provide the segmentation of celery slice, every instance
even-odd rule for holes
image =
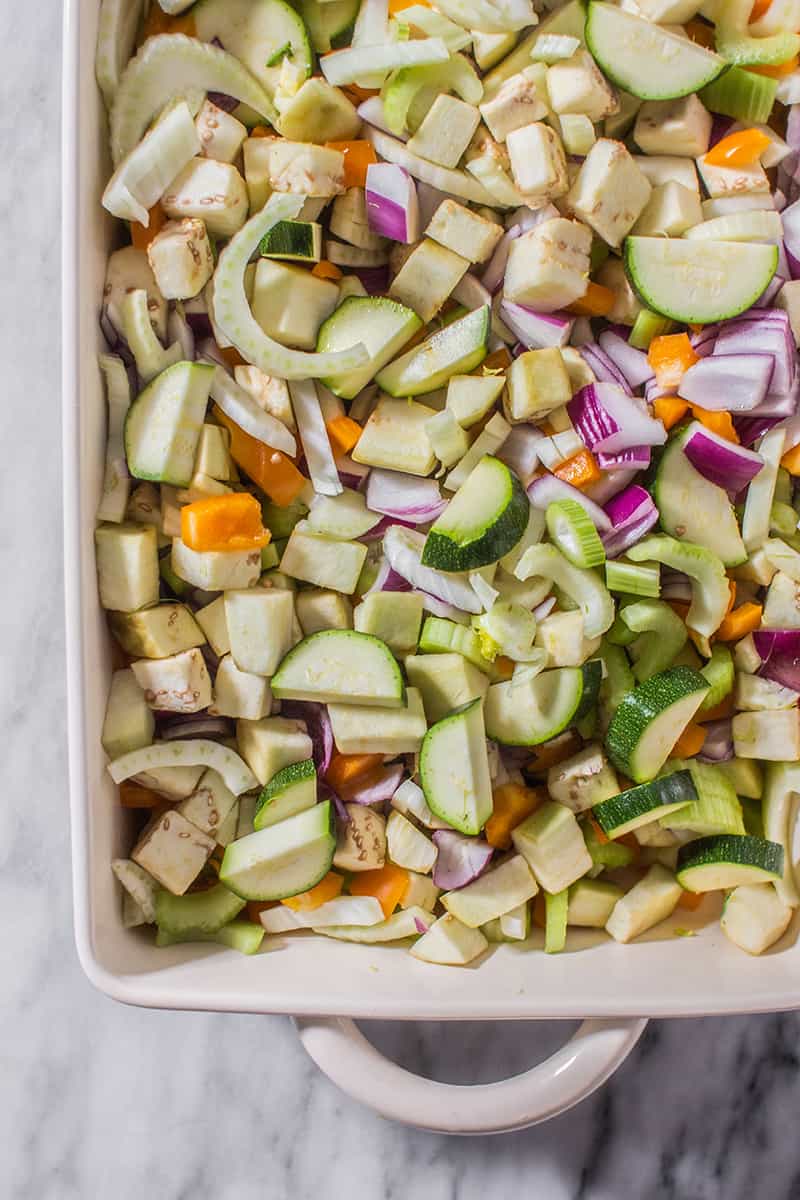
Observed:
[[[687,625],[704,637],[709,637],[716,631],[727,612],[730,593],[724,567],[717,555],[703,547],[687,542],[680,542],[666,535],[652,535],[628,549],[628,557],[637,562],[653,560],[689,575],[692,579],[692,601],[687,617]]]
[[[666,602],[658,600],[644,600],[626,606],[619,615],[629,628],[642,636],[638,639],[632,651],[635,659],[633,672],[637,682],[642,682],[669,667],[688,639],[687,630],[681,619]]]
[[[699,670],[709,685],[710,690],[701,704],[699,711],[703,712],[712,709],[724,699],[733,689],[734,681],[734,668],[733,659],[730,649],[722,643],[716,643],[712,648],[710,660]]]
[[[698,94],[704,105],[714,113],[730,116],[743,122],[764,124],[768,121],[776,96],[777,80],[753,73],[733,65],[728,71],[702,89]]]
[[[551,579],[555,585],[576,602],[584,617],[584,630],[586,638],[594,638],[606,632],[614,621],[615,612],[613,598],[594,571],[579,568],[570,563],[553,545],[535,545],[528,548],[516,568],[514,573],[518,579],[524,580],[534,575]]]
[[[657,599],[660,594],[660,570],[659,565],[631,564],[618,560],[605,562],[606,584],[609,590],[635,596]]]
[[[545,952],[549,954],[563,952],[566,942],[569,888],[556,893],[544,892],[545,902]]]
[[[553,542],[572,565],[579,568],[592,568],[605,562],[605,550],[593,522],[581,504],[571,498],[553,501],[546,510],[546,522],[548,531]]]
[[[629,344],[638,349],[647,351],[654,337],[670,334],[674,323],[669,319],[647,309],[642,309],[637,315],[629,337]]]

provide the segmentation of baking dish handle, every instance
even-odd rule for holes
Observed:
[[[571,1108],[603,1084],[628,1056],[645,1028],[647,1019],[585,1020],[568,1042],[549,1058],[524,1073],[499,1082],[471,1086],[444,1084],[413,1074],[385,1057],[368,1041],[354,1021],[348,1018],[305,1017],[293,1019],[304,1047],[319,1068],[345,1093],[388,1119],[424,1129],[451,1134],[470,1135],[509,1132],[540,1123]]]

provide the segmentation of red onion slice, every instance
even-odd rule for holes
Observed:
[[[433,833],[433,839],[437,846],[439,852],[433,871],[433,881],[436,886],[448,891],[463,887],[475,879],[486,869],[493,855],[493,848],[480,837],[468,837],[454,831],[439,830]]]

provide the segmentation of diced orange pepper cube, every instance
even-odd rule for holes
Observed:
[[[731,414],[726,411],[714,411],[705,409],[697,405],[691,405],[692,412],[695,418],[712,432],[734,443],[738,444],[740,440],[733,424]]]
[[[707,735],[707,730],[697,722],[689,722],[674,745],[672,753],[681,758],[689,758],[699,753],[705,742]]]
[[[260,441],[244,431],[215,405],[214,416],[231,434],[230,453],[238,467],[279,506],[288,506],[297,498],[308,482],[289,457],[282,452]]]
[[[771,78],[780,79],[795,72],[800,64],[800,58],[796,55],[782,63],[773,65],[751,65],[746,68],[754,73]]]
[[[581,489],[588,487],[600,480],[601,473],[594,457],[587,448],[577,453],[557,466],[553,471],[554,475],[575,487]]]
[[[663,424],[666,430],[670,429],[684,417],[689,407],[687,402],[676,396],[662,396],[655,399],[653,403],[654,414]]]
[[[326,147],[333,150],[341,151],[344,156],[344,184],[346,188],[355,187],[366,187],[367,167],[377,163],[377,156],[371,143],[365,140],[353,140],[351,141],[327,142]]]
[[[698,723],[703,724],[731,717],[735,711],[735,704],[733,691],[716,705],[709,709],[698,712],[694,718]]]
[[[122,806],[128,808],[138,808],[147,809],[159,807],[164,801],[164,797],[151,789],[129,781],[124,781],[119,786],[119,801]]]
[[[790,449],[782,456],[780,465],[793,476],[800,476],[800,443]]]
[[[391,864],[386,864],[384,867],[370,871],[354,873],[350,885],[350,893],[355,896],[371,896],[379,900],[385,919],[389,918],[406,893],[410,882],[408,871]]]
[[[321,260],[311,269],[311,274],[316,277],[329,280],[336,281],[340,280],[344,276],[339,267],[327,260]]]
[[[238,366],[244,366],[248,365],[246,361],[234,346],[230,347],[218,347],[219,353],[228,366],[232,369]]]
[[[354,754],[346,755],[335,752],[325,777],[330,786],[336,794],[343,798],[349,793],[358,789],[361,785],[364,778],[383,765],[384,756],[380,754]]]
[[[344,881],[343,876],[330,870],[317,885],[305,892],[291,897],[284,898],[281,903],[294,911],[310,911],[335,898],[341,893]]]
[[[665,388],[674,388],[678,386],[684,374],[699,358],[692,346],[687,333],[663,335],[653,338],[648,349],[648,361],[654,372],[659,386]]]
[[[346,454],[355,446],[362,434],[362,427],[354,420],[347,416],[339,416],[326,423],[326,427],[334,452]]]
[[[430,7],[427,0],[389,0],[388,9],[390,15],[394,15],[410,7],[415,4],[419,3],[426,7]]]
[[[493,662],[494,669],[501,679],[509,679],[512,677],[515,665],[514,661],[508,657],[503,655],[498,655]]]
[[[762,154],[771,144],[770,138],[759,129],[750,128],[732,133],[718,141],[704,156],[704,162],[711,166],[728,167],[744,167],[751,166],[758,162]]]
[[[498,849],[508,849],[511,845],[511,831],[536,810],[544,800],[543,789],[528,788],[514,783],[507,783],[493,790],[493,811],[485,827],[485,835],[488,843]]]
[[[771,6],[772,0],[754,0],[751,12],[749,18],[749,23],[755,22],[765,15]]]
[[[380,94],[378,89],[369,89],[361,87],[355,83],[342,86],[340,89],[356,107],[367,99]]]
[[[273,138],[277,136],[274,130],[268,126],[262,124],[258,124],[249,130],[249,137],[254,138]]]
[[[188,547],[199,552],[228,552],[260,549],[269,543],[272,534],[262,526],[261,506],[255,497],[245,491],[210,497],[186,505],[181,508],[181,538]]]
[[[684,890],[678,900],[678,907],[687,910],[693,911],[697,909],[703,901],[705,893],[701,892],[695,893]]]
[[[526,765],[528,770],[537,774],[545,771],[570,757],[578,751],[582,744],[582,740],[575,730],[570,730],[534,748],[532,759]]]
[[[763,613],[763,606],[754,602],[746,602],[729,612],[720,624],[715,637],[721,641],[737,641],[759,628],[761,624]]]
[[[166,223],[168,219],[160,203],[158,202],[148,211],[149,223],[146,227],[135,220],[130,223],[131,240],[134,248],[145,251]]]
[[[569,305],[566,311],[576,315],[590,317],[599,317],[606,316],[613,309],[616,299],[615,294],[611,289],[589,280],[585,294]]]

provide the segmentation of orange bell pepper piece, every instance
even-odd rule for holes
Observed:
[[[781,459],[780,465],[793,476],[800,476],[800,443],[786,452]]]
[[[599,844],[603,845],[608,844],[611,840],[591,813],[588,813],[588,822],[590,825]]]
[[[316,277],[329,280],[336,282],[342,278],[343,274],[339,267],[327,260],[321,260],[311,269],[311,274]]]
[[[772,0],[754,0],[753,6],[749,18],[749,23],[752,23],[764,16],[771,6]]]
[[[795,72],[800,64],[800,58],[796,55],[782,63],[773,65],[751,65],[746,68],[756,74],[771,78],[780,79]]]
[[[196,501],[181,508],[181,538],[188,547],[196,551],[227,552],[259,549],[269,543],[272,534],[262,526],[261,506],[255,497],[245,492],[236,492]]]
[[[600,480],[601,473],[594,457],[589,450],[582,450],[560,464],[554,469],[553,474],[577,488],[582,489],[590,486]]]
[[[547,742],[542,744],[534,749],[532,758],[526,764],[527,769],[533,773],[541,773],[570,757],[578,751],[582,744],[582,740],[575,730],[571,730]]]
[[[244,366],[248,365],[247,360],[243,358],[236,348],[232,346],[230,347],[218,347],[219,353],[230,369],[232,369],[238,366]]]
[[[358,789],[363,782],[364,778],[383,765],[384,756],[380,754],[356,754],[346,755],[335,752],[325,777],[327,781],[336,794],[343,798],[349,793]]]
[[[502,655],[498,655],[495,659],[493,664],[495,672],[504,680],[512,678],[515,664],[513,660],[506,656]]]
[[[371,896],[379,900],[385,919],[389,918],[406,893],[410,882],[408,871],[391,864],[386,864],[384,867],[366,872],[358,872],[353,875],[350,886],[350,893],[355,896]]]
[[[662,396],[655,399],[653,403],[654,414],[663,424],[666,430],[670,429],[680,421],[688,411],[689,404],[678,396]]]
[[[702,892],[694,893],[684,890],[678,900],[677,906],[683,909],[692,911],[697,909],[703,901],[705,894]]]
[[[119,785],[119,802],[121,806],[128,808],[150,809],[158,807],[164,803],[164,797],[151,789],[126,780]]]
[[[346,454],[355,446],[362,434],[362,427],[354,420],[347,416],[339,416],[326,423],[326,428],[335,453]]]
[[[693,416],[707,428],[714,433],[738,445],[740,440],[733,424],[731,414],[726,411],[714,411],[705,409],[697,405],[691,405]]]
[[[723,167],[744,167],[751,166],[758,162],[762,154],[770,145],[770,138],[758,129],[750,128],[732,133],[718,141],[704,156],[704,162],[709,165]]]
[[[694,722],[689,723],[675,743],[672,752],[676,756],[682,758],[688,758],[697,754],[702,748],[707,736],[707,731],[701,724]]]
[[[335,898],[341,893],[344,882],[344,877],[330,870],[317,885],[305,892],[291,897],[284,898],[281,903],[294,911],[302,912],[312,910]]]
[[[677,387],[686,371],[699,360],[686,333],[660,335],[651,341],[648,351],[648,361],[654,372],[659,386],[665,388]]]
[[[365,140],[349,140],[347,141],[335,141],[325,143],[326,148],[341,151],[344,156],[344,184],[346,188],[355,187],[366,187],[367,167],[377,163],[376,153],[371,143]]]
[[[356,107],[365,100],[380,94],[379,89],[369,89],[361,87],[355,83],[352,83],[341,87],[341,90]]]
[[[480,376],[485,376],[500,371],[506,370],[511,364],[513,360],[511,355],[506,347],[502,347],[487,356],[473,374]]]
[[[762,605],[754,602],[748,601],[729,612],[720,625],[716,634],[716,638],[721,641],[737,641],[759,628],[761,624],[763,613]]]
[[[259,124],[250,129],[248,136],[252,138],[273,138],[277,136],[273,129],[266,125]]]
[[[543,789],[528,788],[514,783],[507,783],[493,790],[493,811],[485,827],[485,836],[489,844],[499,849],[508,849],[511,845],[511,831],[536,810],[543,801]]]
[[[181,33],[191,37],[196,37],[196,25],[192,15],[172,16],[164,12],[158,4],[151,4],[147,17],[143,23],[137,43],[140,46],[150,37],[162,34],[176,34]]]
[[[715,41],[714,30],[712,26],[698,19],[688,21],[684,28],[687,35],[693,42],[706,48],[711,50],[715,50]]]
[[[308,482],[289,457],[282,452],[260,441],[244,431],[215,405],[214,414],[219,423],[229,430],[231,437],[230,453],[237,465],[279,506],[288,506],[295,500]]]
[[[417,3],[419,3],[426,7],[430,7],[426,0],[389,0],[388,9],[390,15],[394,15],[408,8]]]
[[[146,250],[159,232],[166,223],[168,219],[159,201],[158,202],[148,211],[149,223],[146,227],[135,220],[130,223],[131,241],[135,249]]]
[[[589,281],[586,291],[583,296],[568,306],[566,311],[576,315],[590,317],[600,317],[605,316],[613,309],[616,297],[612,290],[602,285]]]
[[[735,710],[734,694],[731,692],[716,705],[709,709],[697,713],[694,718],[697,723],[703,724],[728,718],[734,714]]]

